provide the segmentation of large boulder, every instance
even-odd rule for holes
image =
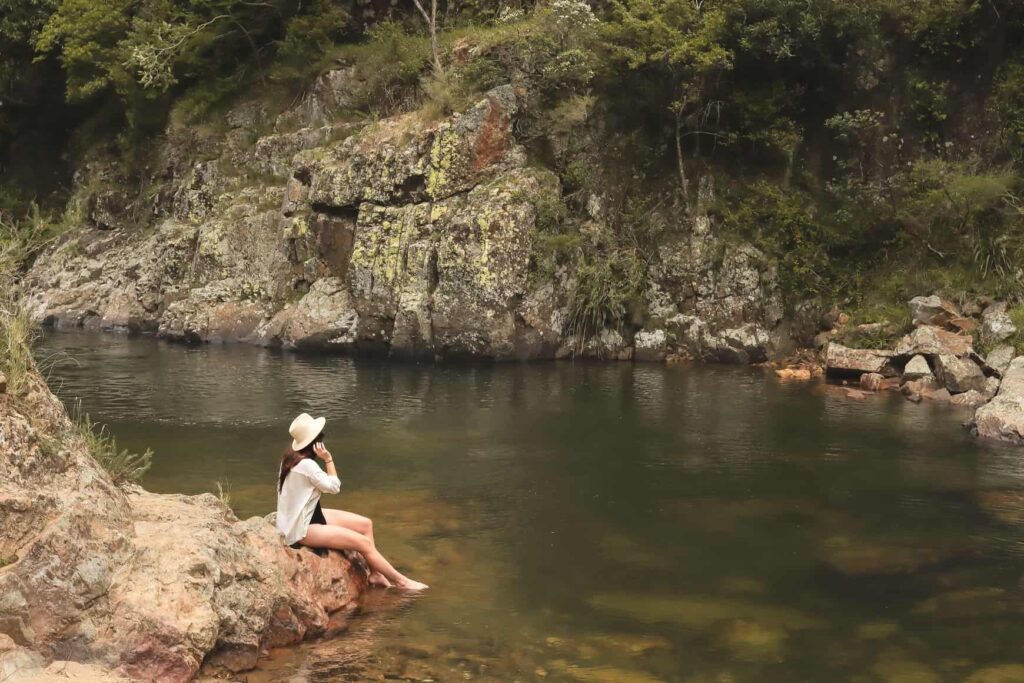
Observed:
[[[935,373],[938,380],[953,394],[966,392],[972,390],[979,392],[984,392],[986,379],[978,365],[971,360],[948,355],[938,355],[935,360]]]
[[[1015,350],[1013,346],[1007,345],[999,345],[992,349],[985,358],[985,364],[996,377],[1001,377],[1008,368],[1015,355]]]
[[[854,349],[833,342],[828,345],[826,353],[826,371],[833,374],[846,374],[883,373],[894,356],[891,351],[875,349]]]
[[[973,432],[979,436],[1009,441],[1018,444],[1024,444],[1024,357],[1018,357],[1013,360],[1005,373],[996,395],[991,401],[978,409],[969,425]]]
[[[990,343],[1003,341],[1015,335],[1018,331],[1008,314],[1006,302],[996,302],[985,308],[982,314],[981,335],[983,340]]]
[[[12,667],[28,680],[45,680],[53,660],[74,660],[111,673],[81,680],[115,680],[119,676],[148,681],[188,681],[203,663],[233,672],[252,668],[263,648],[288,644],[325,631],[334,615],[353,604],[366,579],[342,554],[332,552],[323,557],[285,547],[273,525],[259,517],[240,523],[226,506],[210,494],[198,496],[156,495],[137,488],[127,493],[113,484],[89,453],[87,445],[42,380],[33,375],[27,390],[20,395],[0,394],[0,504],[4,522],[0,529],[0,645],[14,654],[0,652],[0,671]]]
[[[929,296],[916,296],[908,302],[914,322],[929,325],[946,326],[954,319],[960,317],[960,313],[954,304],[935,295]]]
[[[954,333],[932,325],[921,325],[900,340],[894,349],[894,355],[901,357],[911,357],[919,354],[931,357],[942,355],[961,356],[968,354],[973,350],[973,340],[970,336]]]

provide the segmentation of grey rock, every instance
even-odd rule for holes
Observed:
[[[988,401],[982,393],[972,389],[966,392],[954,395],[950,398],[950,403],[957,406],[976,407]]]
[[[834,342],[830,342],[827,348],[826,355],[826,371],[834,373],[860,374],[867,373],[882,373],[883,369],[889,364],[894,355],[891,351],[872,349],[859,349],[849,348]]]
[[[925,357],[921,355],[914,355],[905,366],[903,370],[902,376],[904,380],[916,379],[932,375],[932,371]]]
[[[961,393],[971,390],[981,392],[985,391],[985,377],[978,365],[970,360],[948,355],[938,355],[935,361],[935,374],[938,381],[952,393]]]
[[[1013,337],[1018,331],[1007,313],[1007,302],[997,302],[986,307],[982,314],[981,333],[982,339],[988,342],[999,342]]]
[[[1009,366],[1015,355],[1015,350],[1013,346],[1007,345],[1000,345],[992,349],[985,358],[985,363],[997,377],[1001,377]]]
[[[1018,444],[1024,444],[1024,357],[1018,357],[1013,360],[1005,373],[997,394],[992,400],[978,409],[969,425],[973,432],[979,436],[1007,441]]]
[[[642,330],[634,335],[634,359],[638,361],[652,361],[659,362],[665,359],[667,352],[667,336],[664,329],[655,329],[653,330]]]
[[[935,295],[915,297],[908,302],[914,322],[923,324],[945,326],[951,319],[961,315],[953,303],[944,300]]]
[[[982,393],[986,401],[990,400],[997,395],[1001,382],[999,378],[992,376],[986,378],[985,390]]]

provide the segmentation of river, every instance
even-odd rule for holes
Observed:
[[[968,416],[946,406],[914,405],[893,394],[856,401],[824,384],[784,383],[756,368],[574,363],[426,365],[281,353],[242,346],[178,346],[147,338],[52,332],[42,340],[37,353],[55,391],[109,426],[121,445],[157,453],[143,485],[157,492],[209,493],[224,483],[239,518],[273,511],[276,473],[290,419],[301,410],[327,417],[326,435],[344,486],[324,504],[373,516],[380,548],[402,571],[433,586],[419,597],[371,590],[345,634],[275,654],[247,681],[438,680],[737,683],[747,681],[960,681],[987,665],[1024,665],[1020,644],[1024,636],[1024,451],[974,440],[958,423]]]

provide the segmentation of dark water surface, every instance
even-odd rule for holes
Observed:
[[[145,339],[55,333],[42,341],[42,358],[73,357],[50,368],[51,381],[65,400],[76,398],[128,448],[154,448],[157,459],[144,484],[154,491],[195,493],[216,490],[216,480],[230,481],[231,503],[240,518],[273,511],[275,474],[291,417],[302,410],[328,417],[327,440],[340,469],[344,490],[324,504],[372,515],[381,549],[406,573],[433,586],[417,599],[374,590],[344,636],[277,654],[248,681],[437,680],[674,681],[720,683],[755,681],[961,681],[991,665],[1012,676],[1024,673],[1024,492],[1024,451],[976,442],[958,424],[968,414],[890,396],[854,401],[825,385],[784,384],[756,369],[579,363],[479,366],[432,366],[282,354],[244,347],[182,347]]]

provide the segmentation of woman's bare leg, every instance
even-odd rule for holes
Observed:
[[[364,516],[349,512],[340,510],[324,508],[323,513],[328,524],[352,530],[367,537],[371,543],[375,545],[372,520]],[[391,582],[379,571],[371,571],[368,579],[371,584],[387,588],[391,586]]]
[[[323,508],[323,513],[328,524],[349,529],[368,537],[371,543],[375,543],[373,532],[373,524],[371,519],[362,515],[346,511],[333,509]]]
[[[343,550],[354,550],[364,555],[370,568],[378,572],[402,588],[417,590],[427,588],[427,585],[409,579],[396,570],[376,548],[367,537],[352,530],[332,525],[311,524],[308,529],[307,534],[300,542],[302,545]]]

